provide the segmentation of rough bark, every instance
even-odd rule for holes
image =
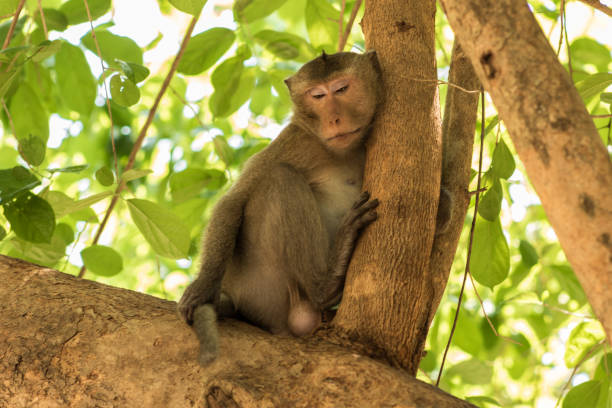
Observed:
[[[456,40],[453,47],[449,75],[449,86],[447,91],[442,128],[443,151],[442,174],[442,184],[451,194],[453,201],[451,209],[452,222],[445,234],[436,235],[431,255],[430,268],[433,281],[434,299],[429,318],[431,322],[444,292],[463,226],[470,200],[470,196],[468,191],[479,96],[478,92],[469,93],[464,90],[479,90],[480,83],[472,67],[471,63]]]
[[[594,124],[568,74],[559,61],[525,2],[508,0],[494,2],[475,0],[441,0],[451,26],[485,88],[489,93],[510,134],[516,149],[563,249],[585,291],[596,314],[603,324],[609,340],[612,340],[612,297],[609,292],[612,282],[612,165]]]
[[[247,324],[229,319],[220,325],[221,357],[205,370],[196,364],[198,344],[194,334],[176,315],[176,304],[149,296],[88,281],[12,258],[0,256],[0,299],[0,406],[17,408],[34,406],[55,407],[207,407],[474,407],[412,377],[406,373],[313,337],[299,339],[272,335]]]
[[[380,200],[378,220],[367,228],[354,254],[348,273],[341,305],[333,323],[337,331],[374,350],[379,350],[395,365],[403,367],[414,376],[418,367],[427,333],[434,294],[429,268],[430,255],[433,241],[441,175],[441,132],[435,54],[435,34],[434,29],[435,1],[380,0],[375,2],[367,1],[362,26],[368,49],[376,50],[383,74],[386,102],[378,114],[368,144],[364,184],[364,189]]]

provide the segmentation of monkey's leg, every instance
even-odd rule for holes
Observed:
[[[306,295],[305,286],[312,287],[314,276],[324,275],[328,268],[327,261],[329,246],[328,233],[323,223],[315,196],[305,178],[291,166],[282,164],[266,170],[265,176],[258,181],[258,188],[253,191],[245,208],[244,219],[236,249],[235,267],[228,268],[222,287],[234,301],[239,314],[248,320],[273,332],[291,332],[298,335],[309,333],[320,323],[320,312]]]

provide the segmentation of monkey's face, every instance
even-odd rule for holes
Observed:
[[[375,102],[366,86],[361,79],[355,75],[345,74],[315,85],[306,90],[302,100],[305,105],[315,132],[325,144],[334,150],[345,150],[353,148],[361,143],[371,124],[376,107]]]

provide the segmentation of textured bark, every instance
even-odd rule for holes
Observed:
[[[368,144],[364,184],[364,189],[380,200],[378,220],[367,228],[354,253],[348,273],[341,305],[333,322],[337,332],[348,335],[350,339],[380,352],[395,365],[406,368],[414,376],[418,367],[427,333],[434,294],[429,267],[430,255],[433,241],[441,175],[441,133],[435,56],[434,1],[379,0],[367,2],[362,25],[368,49],[376,50],[382,71],[385,91],[385,104],[377,116]]]
[[[442,184],[451,194],[453,198],[452,209],[452,221],[446,233],[435,236],[430,265],[434,294],[433,306],[430,310],[430,323],[434,315],[445,289],[452,264],[454,258],[470,200],[468,189],[479,96],[478,92],[468,93],[463,90],[478,90],[480,83],[472,67],[471,63],[456,40],[452,52],[449,76],[449,83],[465,89],[461,89],[449,85],[447,93],[442,126],[443,153],[442,174]]]
[[[177,316],[175,303],[134,292],[88,281],[12,258],[0,256],[0,299],[0,407],[26,407],[226,407],[474,407],[412,377],[406,373],[313,337],[299,339],[272,335],[245,323],[229,320],[220,325],[221,357],[205,370],[196,363],[198,344],[194,334]]]
[[[509,132],[517,151],[563,249],[585,291],[596,314],[603,324],[609,340],[612,340],[612,297],[609,292],[612,285],[612,164],[595,126],[569,76],[560,63],[528,7],[524,1],[504,0],[493,2],[481,0],[441,0],[450,23],[462,47],[470,59],[479,78],[490,95]]]

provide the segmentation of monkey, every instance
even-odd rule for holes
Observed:
[[[240,176],[215,206],[204,234],[199,275],[186,289],[178,304],[178,313],[194,329],[200,341],[199,363],[205,366],[218,357],[217,317],[237,316],[272,333],[289,333],[299,337],[312,333],[321,325],[321,313],[340,301],[349,262],[360,232],[377,218],[378,200],[361,191],[365,157],[365,142],[383,98],[380,68],[374,50],[362,54],[345,52],[328,55],[324,53],[303,66],[292,76],[285,80],[293,105],[293,114],[290,122],[268,146],[248,160]]]

